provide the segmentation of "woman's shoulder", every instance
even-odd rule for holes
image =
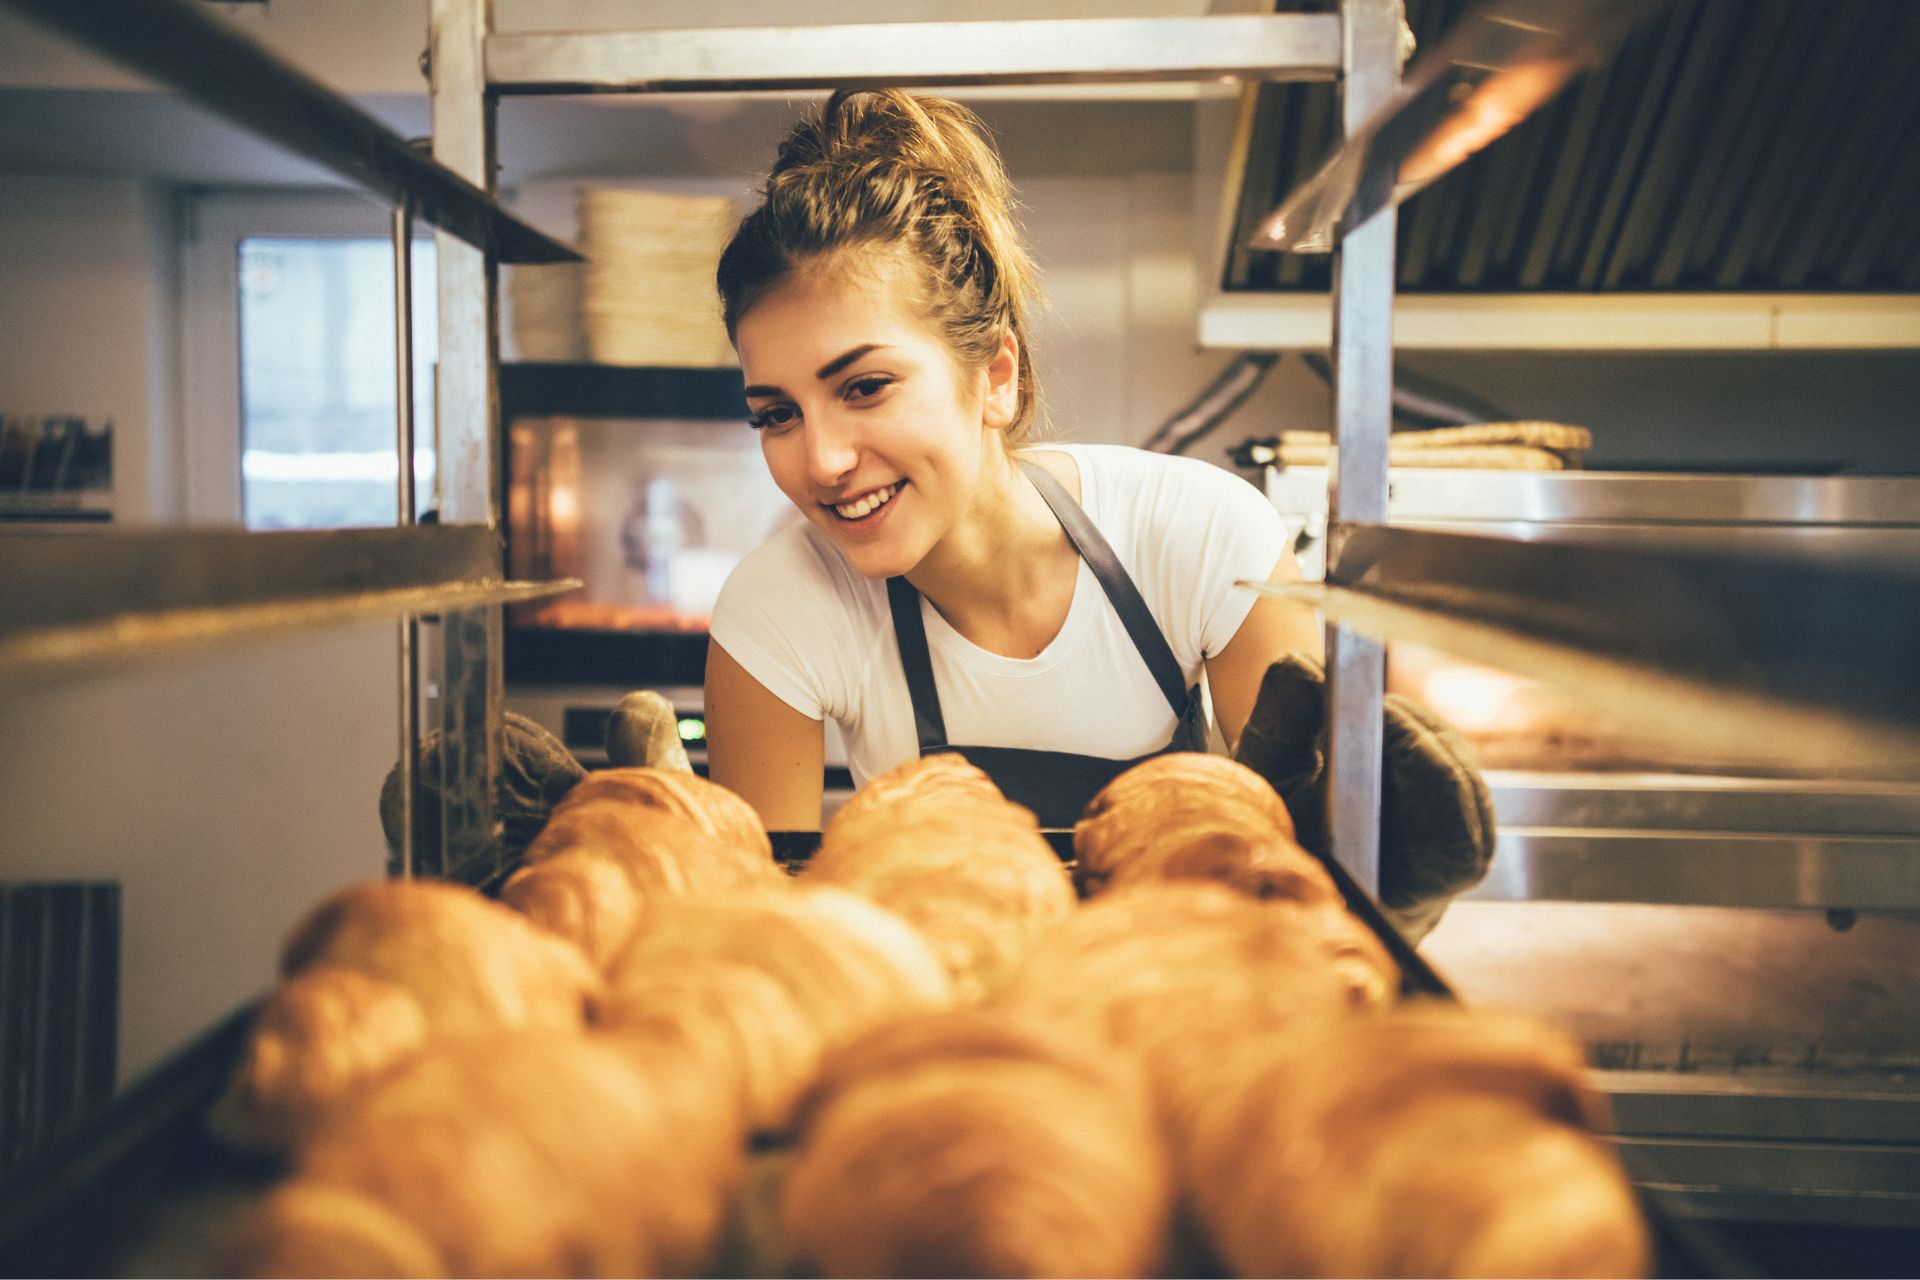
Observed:
[[[1157,521],[1178,519],[1185,504],[1197,503],[1238,505],[1266,503],[1259,489],[1237,473],[1200,458],[1156,452],[1134,446],[1111,444],[1077,444],[1056,446],[1073,457],[1090,489],[1099,495],[1101,505],[1115,504]]]
[[[807,609],[827,613],[842,613],[860,606],[872,593],[872,585],[862,578],[836,549],[803,519],[784,524],[759,546],[746,554],[730,573],[721,592],[715,614],[750,606],[756,611],[775,614],[792,609]]]

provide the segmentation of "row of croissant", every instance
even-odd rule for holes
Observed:
[[[871,781],[833,818],[803,875],[781,871],[753,811],[730,792],[689,774],[634,767],[591,774],[562,799],[498,902],[441,882],[360,885],[321,905],[295,931],[214,1127],[232,1141],[284,1154],[289,1174],[235,1226],[220,1265],[237,1275],[511,1275],[1140,1276],[1192,1272],[1298,1276],[1635,1275],[1649,1266],[1647,1233],[1573,1043],[1527,1019],[1400,999],[1397,966],[1294,839],[1284,806],[1260,777],[1218,756],[1167,755],[1133,768],[1100,793],[1077,828],[1071,876],[1025,811],[957,756],[927,757]],[[742,1189],[778,1169],[765,1198]]]

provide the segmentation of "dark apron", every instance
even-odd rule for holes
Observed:
[[[920,594],[903,576],[887,579],[888,595],[895,632],[915,716],[920,756],[952,751],[986,772],[1009,799],[1033,810],[1043,828],[1072,828],[1093,796],[1121,772],[1157,754],[1207,750],[1199,686],[1187,687],[1177,660],[1129,575],[1082,509],[1053,477],[1036,465],[1024,461],[1019,464],[1054,513],[1072,544],[1093,572],[1179,720],[1170,742],[1158,752],[1133,759],[1116,759],[1010,747],[949,745],[923,626]]]

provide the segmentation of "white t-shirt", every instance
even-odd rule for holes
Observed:
[[[741,561],[721,591],[712,619],[711,637],[772,694],[812,719],[835,719],[843,734],[855,785],[918,754],[914,716],[891,620],[885,581],[859,575],[825,535],[804,520],[783,529]],[[1191,685],[1198,679],[1204,658],[1220,654],[1258,597],[1233,582],[1268,579],[1287,544],[1280,516],[1255,486],[1208,462],[1121,446],[1046,444],[1074,460],[1080,477],[1080,504],[1129,572]],[[1088,566],[1082,562],[1067,620],[1040,655],[1024,660],[989,653],[962,637],[923,598],[921,610],[949,743],[1056,751],[1120,760],[1164,748],[1176,728],[1176,716]]]

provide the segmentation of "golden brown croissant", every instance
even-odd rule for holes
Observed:
[[[984,772],[955,753],[944,753],[919,757],[869,779],[834,815],[822,837],[825,845],[827,833],[841,828],[843,840],[848,832],[871,821],[885,824],[901,811],[904,805],[951,799],[988,806],[1011,804]]]
[[[290,977],[320,965],[346,968],[402,986],[418,1002],[431,1037],[514,1028],[582,1029],[602,983],[578,949],[536,927],[514,911],[465,887],[432,880],[387,880],[350,887],[318,906],[293,930],[283,952],[282,969]]]
[[[1046,928],[1075,909],[1071,880],[1029,811],[1005,800],[984,773],[954,755],[914,759],[872,780],[828,824],[805,878],[837,884],[880,903],[917,926],[942,960],[961,998],[974,998],[993,988]]]
[[[1135,1276],[1157,1274],[1172,1199],[1166,1158],[1142,1089],[1103,1049],[1000,1013],[975,1009],[907,1018],[882,1027],[833,1056],[802,1109],[799,1150],[783,1187],[781,1216],[787,1248],[802,1269],[833,1276]]]
[[[1142,1057],[1164,1104],[1176,1108],[1213,1051],[1211,1043],[1263,1029],[1285,1033],[1388,1004],[1398,991],[1398,969],[1377,941],[1342,911],[1254,900],[1221,885],[1177,880],[1124,887],[1085,905],[1036,948],[995,998],[995,1003],[1104,1038]]]
[[[379,1202],[427,1237],[452,1275],[602,1276],[699,1274],[708,1266],[741,1156],[741,1133],[731,1091],[695,1057],[642,1056],[595,1036],[516,1033],[435,1045],[363,1094],[300,1153],[296,1174],[305,1181],[349,1189]]]
[[[920,935],[901,918],[865,899],[832,887],[804,890],[665,900],[649,911],[643,930],[616,965],[601,1022],[611,1030],[673,1024],[694,1040],[732,1044],[756,1128],[780,1128],[799,1090],[813,1077],[822,1053],[894,1015],[947,1005],[953,996],[945,972]]]
[[[621,861],[579,847],[544,859],[535,866],[519,868],[501,887],[500,899],[548,931],[573,943],[602,972],[630,940],[644,908],[634,877]]]
[[[716,856],[757,864],[772,864],[771,844],[755,810],[736,794],[695,774],[660,768],[630,767],[596,771],[572,788],[554,808],[553,817],[612,798],[658,813],[684,819],[717,842]],[[545,832],[528,848],[527,861],[536,862],[550,848]]]
[[[402,986],[348,969],[317,965],[282,983],[262,1001],[233,1079],[210,1117],[214,1132],[233,1145],[279,1149],[298,1141],[324,1119],[327,1111],[367,1083],[421,1048],[427,1037],[426,1019],[418,1001]]]
[[[1514,1016],[1433,1005],[1326,1024],[1321,1038],[1302,1042],[1254,1035],[1218,1047],[1226,1060],[1213,1075],[1214,1092],[1194,1105],[1176,1131],[1190,1195],[1220,1255],[1240,1274],[1348,1276],[1643,1276],[1649,1263],[1647,1232],[1623,1169],[1593,1130],[1604,1123],[1604,1103],[1584,1082],[1580,1048],[1551,1028]]]
[[[242,1216],[232,1235],[224,1243],[219,1274],[263,1280],[334,1277],[373,1280],[386,1276],[425,1280],[449,1274],[447,1265],[420,1231],[377,1201],[346,1188],[296,1179],[275,1189]]]
[[[1295,842],[1292,821],[1275,790],[1255,772],[1224,757],[1197,753],[1174,753],[1152,758],[1122,773],[1093,798],[1074,832],[1077,882],[1086,895],[1141,879],[1199,877],[1219,880],[1256,897],[1309,901],[1335,898],[1333,883],[1318,862]]]

